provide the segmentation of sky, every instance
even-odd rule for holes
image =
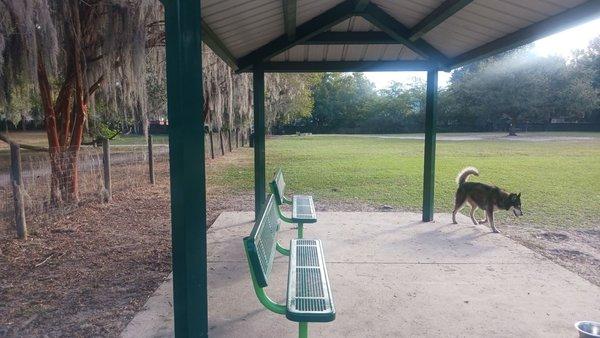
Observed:
[[[533,52],[541,56],[558,55],[566,57],[570,55],[572,50],[586,48],[591,40],[600,34],[600,18],[539,40],[533,43]],[[407,83],[413,82],[416,77],[424,81],[426,78],[426,72],[369,72],[365,74],[369,80],[373,82],[378,89],[382,89],[388,87],[392,81]],[[440,86],[446,86],[450,77],[450,72],[440,72],[438,81]]]

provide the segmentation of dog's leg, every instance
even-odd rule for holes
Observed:
[[[477,208],[478,207],[471,204],[470,219],[471,217],[472,222],[476,225],[478,225],[478,223],[474,216],[474,214]]]
[[[486,216],[488,219],[490,223],[491,228],[494,233],[499,233],[498,229],[495,227],[493,215],[493,207],[490,209],[486,210]]]
[[[456,214],[461,210],[464,205],[466,199],[466,195],[459,190],[456,192],[455,201],[455,206],[452,215],[452,220],[454,224],[457,224],[456,218]]]
[[[485,213],[485,219],[479,221],[479,224],[484,224],[488,221],[487,210]]]
[[[463,205],[458,205],[460,206],[456,206],[453,211],[452,216],[452,220],[454,224],[457,224],[456,218],[456,214],[462,209]]]

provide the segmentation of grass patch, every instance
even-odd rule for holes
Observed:
[[[518,219],[503,211],[497,214],[499,221],[517,224],[561,228],[598,226],[600,211],[600,135],[591,133],[580,134],[570,133],[544,133],[537,136],[584,136],[588,139],[564,139],[549,141],[512,141],[502,138],[471,141],[438,141],[436,167],[436,212],[451,212],[456,185],[454,180],[458,172],[465,166],[475,166],[481,171],[481,177],[472,179],[495,184],[512,192],[522,192],[523,205],[525,216]],[[423,144],[420,140],[351,136],[314,136],[304,137],[288,136],[267,139],[267,168],[269,175],[279,166],[284,169],[289,186],[293,191],[312,194],[318,199],[339,200],[343,201],[354,200],[375,204],[389,205],[412,211],[420,211],[422,199]],[[211,180],[232,190],[253,190],[253,169],[251,160],[231,164],[215,173]]]

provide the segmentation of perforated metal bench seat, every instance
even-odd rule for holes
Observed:
[[[306,195],[294,195],[292,199],[292,219],[294,223],[315,223],[317,220],[314,204],[312,196]]]
[[[290,223],[297,223],[299,226],[299,237],[300,237],[302,225],[308,223],[317,223],[317,218],[315,208],[312,196],[306,195],[293,195],[291,199],[287,198],[285,194],[286,183],[285,183],[282,170],[280,168],[275,174],[274,178],[269,184],[271,191],[275,197],[278,214],[283,221]],[[291,205],[292,209],[292,217],[290,218],[283,214],[280,206],[284,204]]]
[[[290,245],[290,255],[288,281],[287,296],[287,306],[286,317],[290,320],[298,322],[327,322],[335,320],[335,312],[329,280],[326,269],[322,246],[320,240],[308,239],[292,239]]]

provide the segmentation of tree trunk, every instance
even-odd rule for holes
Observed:
[[[79,3],[75,0],[70,0],[70,4],[73,21],[71,28],[71,48],[67,49],[67,61],[69,65],[59,93],[53,106],[51,88],[45,66],[41,48],[38,47],[38,80],[42,105],[44,113],[46,130],[49,146],[49,153],[51,172],[51,181],[50,202],[55,206],[63,201],[69,203],[78,202],[78,155],[82,139],[87,110],[87,94],[84,88],[84,75],[82,67],[81,32],[81,25],[79,15]]]
[[[509,127],[509,136],[517,136],[516,129],[517,120],[517,116],[515,115],[510,115],[511,119],[511,121]]]

